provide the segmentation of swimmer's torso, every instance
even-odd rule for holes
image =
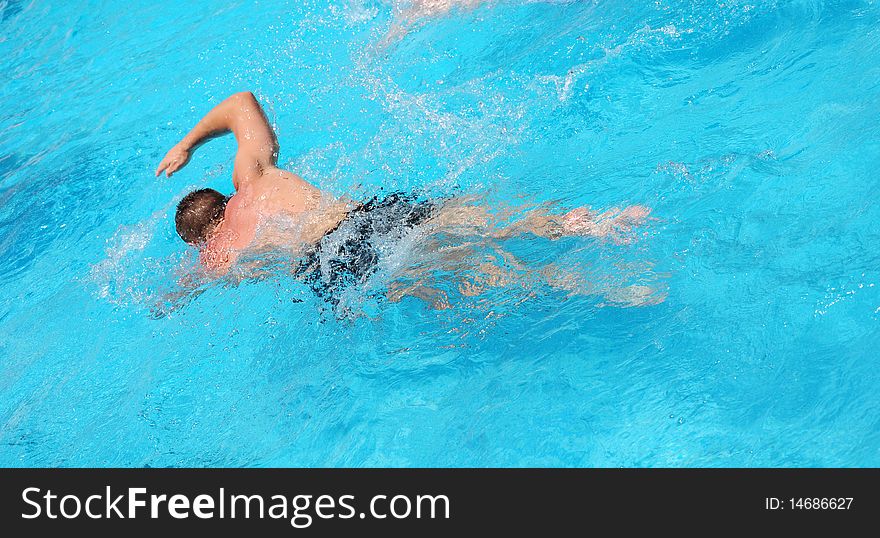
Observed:
[[[223,220],[207,243],[207,265],[215,266],[231,262],[235,252],[247,249],[280,249],[295,254],[318,241],[329,231],[336,227],[351,207],[349,203],[339,200],[308,183],[294,173],[273,167],[259,174],[245,178],[233,177],[237,192],[227,202]]]

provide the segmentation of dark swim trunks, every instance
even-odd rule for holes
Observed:
[[[438,207],[437,203],[401,193],[393,193],[381,200],[377,197],[350,211],[336,227],[325,235],[306,255],[296,272],[317,294],[335,306],[339,300],[338,293],[351,284],[363,283],[377,270],[380,249],[403,237],[411,229],[427,221]]]

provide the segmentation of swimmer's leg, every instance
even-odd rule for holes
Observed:
[[[577,235],[610,238],[616,242],[629,242],[625,235],[634,227],[640,225],[648,219],[651,209],[645,206],[635,205],[623,209],[613,208],[598,215],[587,207],[577,208],[559,217],[558,221],[563,235]]]
[[[563,214],[554,214],[544,209],[535,209],[527,212],[523,218],[497,231],[494,236],[499,239],[506,239],[520,235],[530,234],[552,240],[564,237],[576,236],[606,238],[619,243],[628,242],[627,234],[632,228],[641,224],[647,219],[651,209],[644,206],[634,205],[623,209],[613,208],[602,213],[596,213],[586,206],[580,207]]]
[[[524,289],[531,289],[542,284],[558,290],[568,292],[569,296],[596,296],[604,298],[609,304],[626,307],[647,306],[661,303],[666,300],[667,294],[664,288],[640,284],[626,285],[601,284],[592,280],[584,273],[561,267],[553,263],[542,266],[536,270],[493,242],[492,248],[504,262],[504,268],[490,262],[479,265],[479,272],[484,276],[478,280],[482,287],[472,285],[466,286],[464,290],[459,285],[459,290],[464,295],[469,291],[471,296],[476,295],[489,288],[516,285]]]
[[[623,209],[613,208],[601,213],[596,213],[588,207],[580,207],[563,214],[551,213],[549,206],[508,208],[496,215],[490,212],[485,205],[477,203],[475,198],[449,201],[441,207],[428,223],[431,233],[442,233],[462,237],[480,237],[486,239],[504,240],[523,235],[532,235],[552,240],[573,236],[604,238],[619,243],[629,242],[629,231],[646,221],[651,211],[649,207],[638,205],[630,206]],[[520,216],[508,224],[501,222],[512,216]]]
[[[558,268],[553,264],[549,264],[541,268],[538,272],[549,286],[558,290],[568,292],[568,296],[594,296],[603,298],[610,305],[621,307],[636,307],[654,305],[661,303],[666,299],[667,293],[664,287],[649,286],[643,284],[623,285],[617,286],[606,283],[593,282],[584,275]]]
[[[444,203],[435,210],[432,216],[425,224],[426,231],[430,234],[439,234],[450,235],[461,238],[470,237],[482,237],[496,226],[497,218],[488,211],[486,207],[478,202],[476,197],[470,196],[455,198]]]
[[[435,287],[440,279],[439,272],[452,276],[457,281],[459,293],[464,296],[476,296],[482,294],[486,289],[514,285],[523,279],[516,271],[526,273],[525,266],[491,241],[487,244],[466,243],[458,245],[447,245],[431,240],[422,246],[426,249],[422,263],[399,272],[389,287],[386,297],[392,302],[399,302],[404,296],[412,296],[423,300],[435,309],[444,309],[452,307],[446,292]],[[485,247],[495,250],[496,256],[485,254]],[[474,261],[479,257],[481,261]]]
[[[425,302],[434,310],[444,310],[451,307],[447,294],[442,290],[426,285],[421,281],[409,284],[404,283],[400,281],[395,281],[390,285],[385,297],[391,302],[396,303],[401,301],[404,297],[409,296],[417,298]]]
[[[424,251],[419,258],[423,262],[399,275],[404,280],[389,291],[389,299],[396,302],[406,295],[418,297],[437,307],[449,308],[447,293],[426,282],[437,279],[437,271],[445,272],[457,281],[458,292],[465,297],[478,297],[490,289],[515,286],[533,292],[536,287],[547,286],[576,295],[590,295],[603,297],[613,304],[625,306],[639,306],[661,302],[666,296],[651,287],[638,285],[617,287],[594,283],[583,273],[550,265],[535,267],[519,259],[502,247],[502,240],[525,234],[551,239],[569,236],[607,237],[617,242],[625,242],[628,238],[624,234],[648,218],[651,209],[641,206],[631,206],[621,210],[616,208],[597,214],[584,206],[563,214],[552,214],[548,207],[517,208],[507,214],[524,215],[512,223],[498,226],[498,217],[489,212],[485,206],[470,200],[454,200],[444,205],[427,224],[429,235],[419,247]]]

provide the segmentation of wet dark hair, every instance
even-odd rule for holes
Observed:
[[[228,198],[216,190],[206,188],[193,191],[186,195],[178,204],[175,219],[176,228],[177,232],[184,241],[192,245],[196,245],[204,242],[223,217],[226,204]]]

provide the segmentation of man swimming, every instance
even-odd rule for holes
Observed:
[[[363,282],[375,271],[379,258],[379,245],[401,239],[411,230],[422,227],[427,235],[420,248],[436,251],[448,247],[435,238],[472,235],[494,242],[525,234],[551,239],[569,236],[588,236],[623,240],[628,230],[646,219],[651,210],[640,205],[598,214],[584,206],[560,215],[541,208],[521,212],[521,218],[509,224],[501,223],[487,208],[468,198],[428,200],[415,195],[398,193],[360,203],[323,192],[294,173],[277,167],[279,144],[262,108],[251,91],[234,94],[215,107],[162,159],[154,174],[170,177],[188,163],[193,151],[210,138],[233,132],[238,145],[232,177],[235,192],[230,198],[213,189],[201,189],[188,193],[178,204],[175,219],[176,231],[185,242],[198,248],[200,262],[210,274],[223,275],[236,263],[244,251],[281,250],[300,260],[296,272],[323,296],[330,298],[340,289],[354,282]],[[430,288],[416,278],[418,285],[388,290],[391,298],[409,294],[424,298]],[[451,264],[460,264],[473,247],[457,245],[440,258]],[[479,269],[487,275],[486,282],[505,283],[504,275],[494,264],[481,264]]]

